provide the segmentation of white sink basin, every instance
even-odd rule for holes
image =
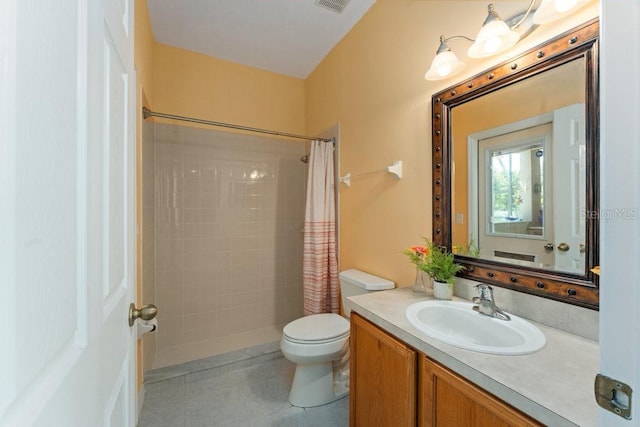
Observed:
[[[461,348],[478,352],[503,355],[519,355],[533,353],[543,348],[547,342],[541,330],[522,318],[509,314],[511,320],[507,321],[490,317],[472,310],[473,304],[469,302],[429,300],[415,303],[407,308],[406,315],[409,322],[412,326],[433,339]]]

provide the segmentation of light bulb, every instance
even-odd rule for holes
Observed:
[[[444,77],[450,74],[451,72],[451,65],[447,64],[444,64],[437,67],[437,71],[438,75]]]
[[[554,5],[557,12],[562,13],[566,12],[573,8],[574,8],[577,3],[577,0],[555,0],[555,4]]]
[[[493,53],[498,51],[500,48],[502,44],[501,39],[498,37],[492,37],[484,42],[484,51],[489,54],[489,53]]]
[[[533,22],[538,25],[545,24],[557,20],[582,7],[592,0],[543,0],[533,16]]]
[[[425,79],[430,80],[440,80],[456,74],[464,68],[464,63],[457,58],[453,52],[448,50],[446,51],[442,51],[436,55],[429,69],[425,74]]]

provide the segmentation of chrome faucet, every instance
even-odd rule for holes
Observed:
[[[511,320],[510,316],[497,307],[493,299],[493,291],[491,286],[487,284],[481,283],[475,286],[480,295],[472,299],[472,302],[477,305],[473,306],[473,310],[485,315],[507,321]]]

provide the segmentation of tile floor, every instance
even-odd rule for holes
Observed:
[[[295,368],[294,364],[284,358],[279,349],[279,341],[259,346],[240,350],[204,359],[150,371],[145,378],[145,398],[139,421],[138,427],[230,427],[243,426],[260,427],[265,426],[290,427],[348,427],[348,397],[320,407],[303,409],[292,406],[288,401],[288,395]]]

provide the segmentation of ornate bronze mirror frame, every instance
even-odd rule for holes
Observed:
[[[599,177],[598,155],[599,139],[598,54],[599,21],[595,20],[586,23],[545,43],[493,68],[435,94],[432,99],[433,223],[433,240],[436,244],[452,248],[452,175],[453,170],[452,109],[465,103],[578,59],[585,64],[585,169],[586,197],[584,258],[585,272],[569,272],[515,263],[502,262],[492,258],[485,259],[456,254],[456,260],[467,268],[458,275],[466,278],[597,310],[599,302],[598,275],[591,270],[599,264],[599,191],[598,187]]]

